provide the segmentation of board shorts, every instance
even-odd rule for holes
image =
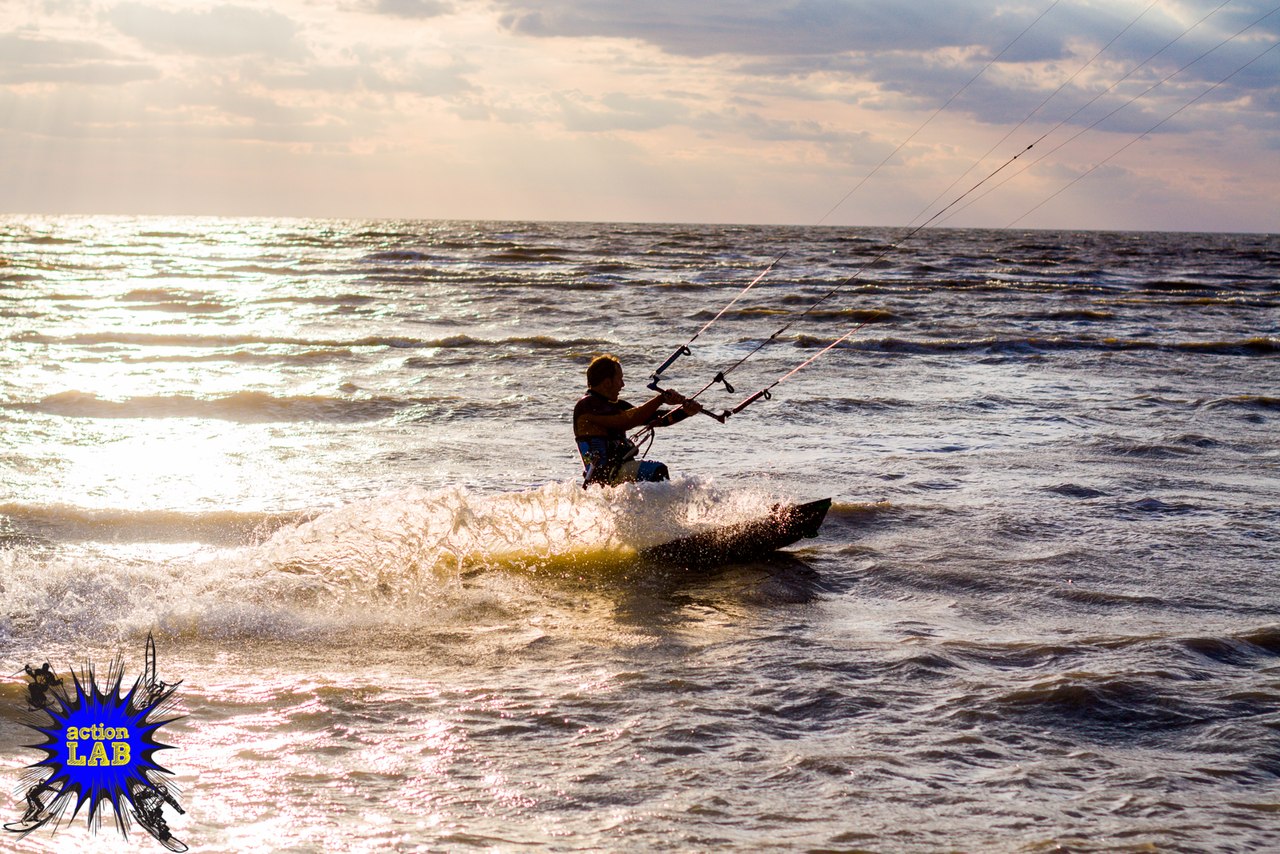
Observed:
[[[669,472],[665,464],[656,461],[632,459],[622,464],[619,469],[612,483],[637,482],[657,482],[669,480]]]
[[[612,485],[630,482],[653,482],[669,480],[668,468],[662,462],[634,459],[637,452],[635,445],[625,439],[611,442],[603,436],[576,440],[584,465],[584,487],[597,483]],[[609,464],[611,458],[615,460],[621,458],[620,462]]]

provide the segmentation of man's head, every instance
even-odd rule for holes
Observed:
[[[587,370],[587,379],[588,387],[610,400],[615,401],[624,386],[622,366],[615,356],[607,354],[597,357],[592,361]]]

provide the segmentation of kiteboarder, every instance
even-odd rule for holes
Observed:
[[[62,680],[54,673],[49,662],[45,662],[39,669],[34,669],[28,664],[23,668],[32,681],[28,685],[28,702],[33,709],[47,709],[49,702],[47,695],[51,689],[62,684]]]
[[[595,483],[608,484],[642,481],[660,481],[669,479],[669,471],[662,462],[635,459],[639,449],[625,434],[632,428],[670,426],[700,411],[703,407],[696,401],[687,399],[673,390],[663,391],[639,407],[618,399],[624,384],[622,365],[614,355],[602,355],[592,361],[587,370],[588,391],[575,405],[573,413],[574,436],[584,464],[584,487]],[[660,411],[663,404],[679,408]]]
[[[132,789],[135,816],[145,829],[161,842],[168,844],[172,839],[172,834],[162,814],[164,803],[169,803],[181,815],[184,811],[165,785],[157,784],[153,787],[134,783]]]
[[[22,819],[23,822],[41,822],[45,816],[46,807],[42,797],[46,792],[58,792],[49,783],[48,779],[42,779],[28,789],[26,796],[28,807]]]
[[[160,680],[158,676],[154,639],[149,632],[146,646],[144,674],[140,680],[130,701],[130,708],[137,712],[152,706],[157,706],[175,692],[181,682],[169,683]]]

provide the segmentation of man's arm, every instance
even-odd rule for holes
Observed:
[[[592,428],[603,430],[629,430],[646,423],[658,412],[658,407],[666,403],[685,403],[685,398],[680,394],[669,390],[658,395],[642,406],[634,406],[628,410],[611,415],[603,415],[587,414],[581,417]]]
[[[666,398],[669,393],[665,392],[656,396],[641,406],[632,408],[619,413],[606,415],[602,414],[585,414],[582,418],[588,422],[588,426],[597,428],[603,431],[617,429],[628,430],[643,424],[653,417]]]
[[[696,400],[684,400],[682,406],[658,414],[646,423],[648,427],[664,427],[673,425],[704,409]]]

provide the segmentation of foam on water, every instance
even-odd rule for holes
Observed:
[[[155,626],[168,635],[227,637],[237,635],[276,637],[323,633],[336,625],[429,622],[469,599],[492,598],[499,580],[464,585],[462,580],[493,573],[517,574],[524,579],[516,596],[538,596],[538,583],[597,585],[638,568],[636,550],[709,528],[765,516],[780,499],[760,490],[725,488],[699,478],[584,490],[578,482],[554,482],[518,492],[486,493],[458,486],[434,490],[411,488],[356,501],[302,521],[273,520],[279,527],[262,542],[212,551],[195,543],[86,544],[60,547],[44,540],[10,538],[10,548],[0,550],[0,632],[12,639],[56,643],[130,636]]]
[[[637,550],[708,528],[766,515],[777,499],[755,490],[724,490],[709,482],[693,478],[658,484],[632,484],[584,491],[576,481],[555,482],[520,492],[484,494],[460,487],[429,491],[410,489],[350,504],[298,526],[277,532],[263,547],[264,559],[284,571],[317,575],[348,590],[414,589],[406,580],[499,567],[535,569],[548,564],[566,565],[625,559]]]

